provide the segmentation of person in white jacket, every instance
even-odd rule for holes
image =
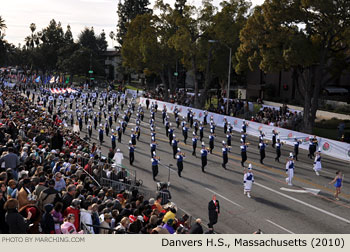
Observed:
[[[73,133],[79,133],[80,131],[78,122],[77,120],[73,126]]]
[[[116,173],[117,172],[122,169],[119,168],[122,166],[122,160],[124,159],[123,154],[120,150],[121,149],[117,149],[117,150],[112,160],[114,161],[113,165],[114,165]]]
[[[249,164],[248,171],[244,173],[244,195],[247,195],[248,198],[252,198],[251,197],[250,193],[252,188],[252,184],[254,183],[254,176],[252,172],[252,166],[253,165]]]
[[[81,223],[86,225],[86,226],[86,228],[91,232],[89,233],[94,234],[94,232],[93,227],[89,226],[88,225],[92,225],[93,224],[92,219],[92,203],[87,203],[80,211],[80,219]]]

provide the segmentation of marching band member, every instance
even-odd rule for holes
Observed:
[[[215,130],[216,126],[213,120],[211,120],[210,123],[210,129],[215,135]]]
[[[137,140],[139,141],[140,136],[141,132],[141,127],[138,125],[136,125],[135,130],[135,132],[137,136]]]
[[[157,145],[155,140],[152,140],[151,145],[150,143],[151,151],[151,156],[152,158],[153,154],[156,150]]]
[[[279,133],[275,130],[272,130],[273,135],[272,138],[272,147],[275,148],[276,141],[278,134]]]
[[[241,147],[240,145],[241,153],[241,164],[243,168],[244,166],[244,164],[247,159],[247,151],[248,143],[246,143],[242,141],[241,142]]]
[[[104,132],[102,124],[100,124],[99,133],[99,137],[100,145],[102,145],[103,141],[103,134],[104,136],[103,132],[104,134],[103,130]]]
[[[281,146],[283,145],[283,141],[282,143],[278,137],[277,142],[275,145],[276,147],[276,154],[275,161],[279,162],[279,159],[281,155]]]
[[[243,130],[243,133],[246,133],[246,128],[248,124],[248,122],[247,124],[243,118],[242,125],[241,129]]]
[[[224,134],[226,134],[227,133],[228,123],[226,116],[225,116],[223,120],[224,124]]]
[[[292,186],[292,181],[294,174],[294,166],[293,153],[290,153],[289,158],[289,159],[286,164],[286,173],[288,176],[285,180],[288,185]]]
[[[206,172],[205,171],[204,169],[207,164],[207,157],[209,149],[205,147],[205,143],[203,141],[202,144],[201,154],[202,168],[202,172]]]
[[[135,147],[132,143],[132,141],[129,141],[129,161],[131,166],[133,165],[134,159],[134,153]]]
[[[244,173],[244,195],[247,195],[248,198],[252,198],[251,197],[250,193],[252,188],[252,184],[254,183],[254,176],[252,172],[252,166],[253,165],[249,164],[248,169],[248,171]]]
[[[199,131],[200,135],[200,139],[201,143],[204,136],[204,129],[203,124],[201,121],[200,123]]]
[[[209,144],[210,154],[212,154],[212,150],[214,149],[214,145],[215,135],[212,130],[211,133],[209,136]]]
[[[158,165],[160,161],[160,157],[157,157],[155,152],[153,152],[152,154],[151,152],[152,158],[151,157],[152,166],[152,170],[153,180],[156,181],[156,177],[158,174]]]
[[[89,123],[88,123],[87,127],[89,138],[90,139],[91,139],[92,133],[92,128],[91,119],[89,119]]]
[[[232,136],[230,132],[229,133],[229,129],[227,129],[226,137],[227,147],[228,145],[228,150],[230,153],[231,144],[231,140]]]
[[[204,114],[203,121],[203,125],[207,125],[207,119],[208,113],[209,112],[205,111],[202,113]]]
[[[171,128],[172,124],[170,123],[168,131],[169,143],[171,146],[173,138],[174,129]]]
[[[319,150],[316,152],[316,156],[315,157],[313,170],[314,170],[317,176],[319,176],[319,170],[320,172],[322,168],[321,159],[321,152],[320,147]]]
[[[168,137],[169,133],[168,131],[169,129],[170,123],[168,119],[168,117],[167,117],[164,124],[165,126],[166,137]]]
[[[195,134],[197,135],[199,127],[198,121],[196,120],[195,120],[193,125],[194,127]]]
[[[134,130],[132,127],[131,132],[131,136],[130,134],[132,145],[136,146],[134,145],[136,145],[136,135],[134,134]]]
[[[165,119],[167,115],[166,106],[164,105],[162,112],[162,123],[164,124],[165,123]]]
[[[242,129],[241,131],[241,142],[245,143],[246,141],[246,134]]]
[[[222,166],[225,170],[226,169],[226,165],[228,162],[228,149],[226,144],[225,141],[222,141],[223,147],[222,146],[223,161]]]
[[[260,163],[263,164],[263,161],[265,157],[265,149],[267,145],[268,144],[263,141],[259,143],[259,147],[257,148],[259,148],[260,156]]]
[[[302,142],[302,140],[298,140],[296,137],[294,140],[293,146],[294,144],[294,152],[295,160],[298,161],[298,157],[297,159],[299,151],[299,146]]]
[[[176,159],[176,155],[178,146],[178,140],[176,138],[175,134],[173,134],[172,146],[173,150],[173,158]]]
[[[193,132],[192,143],[193,150],[192,155],[195,156],[196,156],[196,150],[198,137],[195,132]]]
[[[113,128],[111,131],[112,132],[111,139],[111,143],[113,151],[115,150],[116,146],[116,134]]]
[[[118,134],[118,142],[121,143],[122,135],[122,129],[120,124],[116,129],[116,130]],[[118,122],[121,124],[121,121]]]
[[[176,118],[176,123],[178,129],[180,125],[180,120],[178,115]]]
[[[188,133],[188,128],[186,124],[185,125],[183,128],[184,143],[187,144],[186,141],[187,141]]]
[[[183,160],[185,156],[185,154],[181,152],[181,149],[179,148],[178,147],[177,152],[178,150],[176,158],[177,159],[178,175],[180,177],[181,177],[181,173],[183,169]]]
[[[104,129],[105,128],[106,135],[108,138],[109,134],[109,126],[108,121],[106,118]]]

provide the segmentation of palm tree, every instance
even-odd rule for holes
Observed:
[[[7,27],[5,23],[5,21],[0,15],[0,37],[1,39],[3,35],[2,34],[2,33]]]
[[[40,42],[40,33],[34,33],[36,29],[36,25],[33,23],[30,24],[31,35],[30,35],[25,38],[26,46],[32,49],[36,46],[34,45],[38,46]]]

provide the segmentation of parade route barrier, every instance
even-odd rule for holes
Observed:
[[[248,125],[246,130],[248,135],[259,137],[261,131],[265,133],[265,139],[270,140],[272,139],[272,131],[275,130],[279,133],[279,138],[287,144],[292,146],[296,138],[303,141],[302,142],[299,147],[308,151],[310,135],[303,133],[286,129],[255,122],[247,121]],[[317,136],[318,146],[321,149],[321,153],[346,161],[350,161],[350,144],[324,138]],[[203,122],[204,115],[204,111],[197,109],[175,104],[152,99],[141,97],[140,102],[142,106],[146,106],[146,100],[149,99],[150,104],[157,102],[158,106],[158,110],[162,110],[165,105],[168,112],[173,113],[176,106],[179,112],[178,114],[186,118],[188,110],[191,109],[195,113],[193,118]],[[210,112],[208,112],[207,121],[209,124],[211,116],[215,124],[220,127],[223,127],[224,123],[224,116],[233,127],[234,131],[240,132],[243,121],[243,119]]]

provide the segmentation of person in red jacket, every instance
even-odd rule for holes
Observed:
[[[74,214],[75,218],[74,225],[77,231],[81,230],[80,229],[80,206],[81,200],[77,199],[73,199],[71,206],[67,207],[67,208],[64,212],[64,217],[66,217],[70,214]]]

